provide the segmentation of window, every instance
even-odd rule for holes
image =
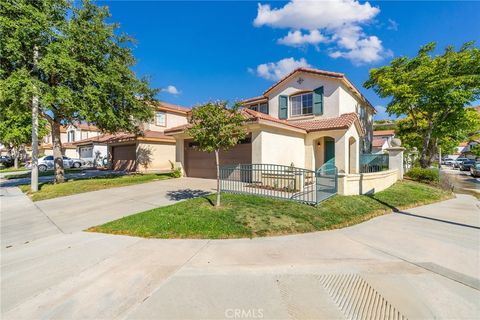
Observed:
[[[313,113],[313,93],[306,93],[308,94],[304,94],[293,96],[291,98],[291,116],[294,116],[309,115]]]
[[[44,159],[44,160],[51,161],[53,160],[53,156],[46,156]]]
[[[161,126],[165,127],[166,125],[166,113],[161,111],[157,111],[155,114],[155,122],[157,126]]]
[[[266,114],[268,114],[268,103],[263,103],[259,104],[251,105],[250,108],[251,110],[260,112]]]
[[[75,140],[75,132],[76,131],[72,130],[68,132],[67,138],[68,142],[74,142]]]

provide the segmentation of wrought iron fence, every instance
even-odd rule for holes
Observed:
[[[360,154],[360,173],[368,173],[384,171],[389,169],[389,161],[388,154]]]
[[[270,164],[239,164],[237,165],[228,165],[220,167],[220,181],[221,191],[233,193],[240,193],[284,199],[312,204],[317,204],[336,193],[337,189],[337,175],[336,168],[325,169],[321,172],[315,171],[289,166]]]

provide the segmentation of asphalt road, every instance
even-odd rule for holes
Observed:
[[[458,193],[471,194],[475,194],[480,195],[480,178],[476,178],[471,176],[470,171],[461,171],[457,169],[445,168],[441,170],[448,175],[450,179],[454,186],[454,192]]]

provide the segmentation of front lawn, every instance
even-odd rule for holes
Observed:
[[[106,176],[82,179],[70,180],[64,183],[59,184],[47,183],[40,183],[38,192],[31,194],[30,191],[30,185],[25,185],[19,186],[21,190],[29,195],[33,201],[37,201],[86,192],[130,185],[168,179],[172,177],[168,172],[163,174],[136,174],[119,176],[119,175]]]
[[[9,175],[5,177],[5,179],[10,180],[15,179],[30,178],[31,176],[31,171],[28,171],[30,172],[15,174]],[[77,168],[79,169],[71,168],[66,169],[68,168],[64,169],[64,174],[71,173],[77,173],[81,172],[85,170],[84,168]],[[53,171],[55,170],[47,170],[49,171],[40,172],[39,170],[38,175],[39,177],[46,176],[53,176],[55,172]],[[25,172],[26,169],[21,170]]]
[[[17,168],[11,167],[7,167],[9,168],[2,168],[0,169],[0,173],[16,172],[19,171],[25,171],[28,170],[24,167],[20,167],[16,169]]]
[[[89,231],[145,237],[164,238],[237,238],[300,233],[339,228],[359,223],[374,217],[391,211],[395,208],[402,209],[438,201],[450,198],[452,194],[427,185],[409,181],[402,181],[397,183],[388,189],[371,196],[335,196],[315,207],[294,202],[247,195],[222,194],[222,207],[217,209],[213,206],[215,195],[187,200],[168,206],[154,209],[130,216],[88,229]]]

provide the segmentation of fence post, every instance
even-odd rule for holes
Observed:
[[[403,178],[404,171],[403,164],[403,154],[405,150],[405,148],[401,147],[391,147],[386,149],[389,155],[389,170],[398,169],[398,173],[397,174],[398,180],[402,180]]]

